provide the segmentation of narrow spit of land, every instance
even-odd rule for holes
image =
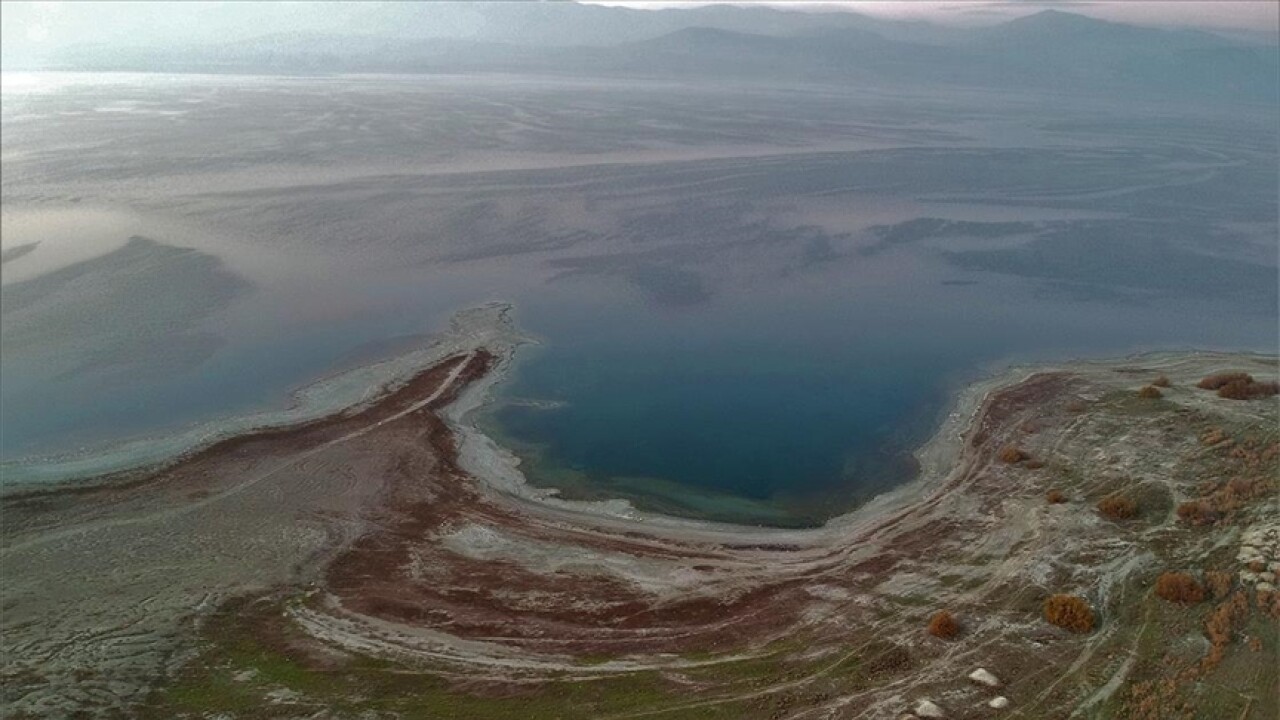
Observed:
[[[502,305],[463,313],[421,371],[360,406],[324,418],[226,439],[160,468],[75,488],[14,490],[3,497],[1,699],[8,717],[108,716],[276,718],[530,718],[1275,717],[1280,686],[1275,575],[1280,568],[1280,522],[1274,501],[1280,458],[1280,409],[1265,388],[1278,374],[1274,356],[1174,354],[1013,370],[967,389],[935,438],[917,454],[923,471],[916,481],[816,530],[735,527],[641,513],[620,502],[574,503],[524,484],[515,459],[470,423],[523,341]],[[1251,374],[1257,393],[1198,388],[1203,377],[1229,371]]]

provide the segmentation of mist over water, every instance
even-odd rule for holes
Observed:
[[[669,511],[775,524],[813,523],[911,474],[904,457],[931,433],[958,385],[1001,363],[1189,347],[1276,350],[1276,107],[1134,103],[956,89],[934,91],[757,84],[748,88],[698,81],[594,81],[578,78],[404,76],[270,77],[39,74],[4,83],[3,246],[0,448],[4,461],[74,452],[290,402],[289,391],[334,371],[403,350],[437,330],[459,308],[496,298],[516,303],[516,320],[542,342],[526,351],[485,422],[527,457],[531,477],[581,496],[622,496]]]

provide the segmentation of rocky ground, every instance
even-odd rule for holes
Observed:
[[[935,439],[920,451],[920,479],[816,530],[761,530],[645,515],[619,503],[575,504],[522,485],[513,459],[468,422],[522,341],[499,305],[465,315],[422,372],[360,408],[306,423],[225,440],[171,465],[70,490],[9,492],[3,501],[3,701],[7,717],[108,716],[266,718],[813,718],[992,717],[1273,718],[1280,710],[1277,471],[1280,467],[1280,407],[1266,385],[1277,377],[1275,357],[1183,353],[1012,371],[967,390]],[[1250,373],[1227,389],[1197,387],[1203,378],[1228,371]]]

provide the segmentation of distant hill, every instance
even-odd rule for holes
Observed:
[[[563,3],[510,3],[504,4],[419,6],[374,5],[372,26],[399,23],[397,36],[294,32],[273,34],[248,40],[177,47],[111,44],[67,47],[43,57],[40,67],[73,70],[102,70],[294,73],[381,72],[528,72],[583,76],[660,77],[832,83],[949,84],[995,88],[1033,88],[1070,93],[1277,102],[1280,60],[1276,47],[1239,42],[1206,32],[1139,27],[1050,10],[991,27],[964,29],[875,19],[851,13],[804,13],[757,7],[715,6],[647,11]]]

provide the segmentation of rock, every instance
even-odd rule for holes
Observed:
[[[1263,582],[1259,582],[1255,587],[1256,590],[1260,592],[1275,592],[1275,586],[1271,583]]]
[[[1005,696],[998,696],[988,702],[988,706],[995,709],[1002,709],[1009,706],[1010,702]]]
[[[914,710],[915,715],[921,718],[944,718],[945,714],[941,708],[936,704],[928,700],[921,700],[916,706]]]
[[[1258,574],[1259,580],[1264,583],[1274,583],[1276,578],[1275,574],[1271,572],[1262,572]]]
[[[978,668],[968,675],[968,679],[988,687],[998,687],[1000,683],[999,679],[993,674],[988,671],[984,668]]]
[[[1240,580],[1245,583],[1254,583],[1258,581],[1257,574],[1251,571],[1241,571],[1239,574]]]

